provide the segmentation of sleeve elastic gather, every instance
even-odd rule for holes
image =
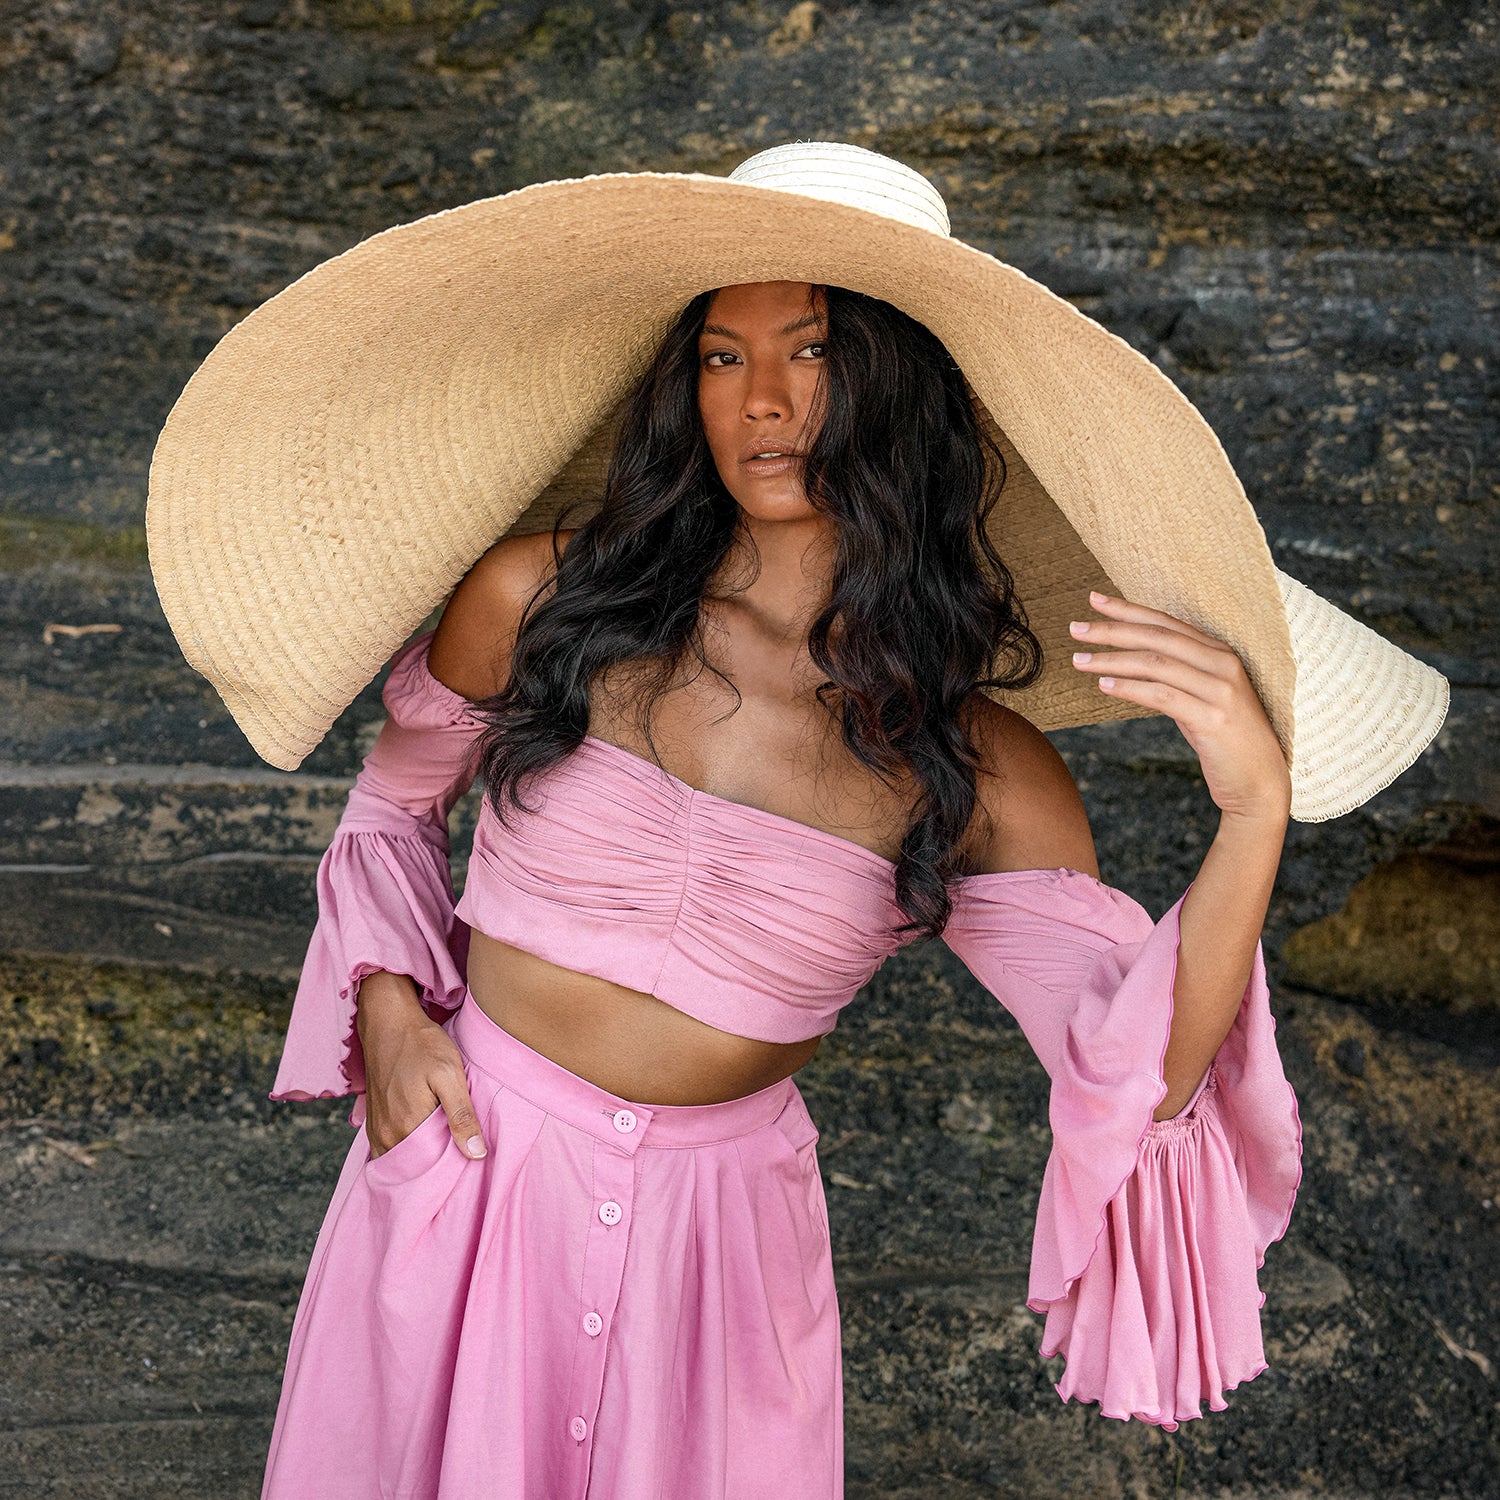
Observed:
[[[1059,1396],[1098,1402],[1106,1415],[1174,1428],[1180,1422],[1225,1407],[1224,1393],[1265,1369],[1257,1275],[1267,1248],[1287,1228],[1300,1179],[1301,1120],[1277,1052],[1261,945],[1232,1027],[1192,1100],[1175,1118],[1152,1119],[1167,1090],[1162,1069],[1170,1027],[1183,895],[1156,924],[1133,899],[1082,872],[1060,869],[969,878],[945,937],[952,949],[1016,1018],[1051,1079],[1049,1111],[1053,1145],[1043,1178],[1033,1242],[1027,1305],[1046,1316],[1041,1354],[1067,1360]]]

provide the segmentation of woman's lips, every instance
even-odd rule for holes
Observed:
[[[801,456],[793,454],[779,454],[774,457],[764,458],[751,458],[742,460],[742,467],[750,474],[756,476],[772,476],[788,472],[801,462]]]

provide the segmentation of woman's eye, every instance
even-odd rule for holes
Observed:
[[[712,368],[719,368],[723,366],[714,365],[713,361],[721,358],[732,359],[736,356],[727,351],[713,351],[704,357],[704,363]]]
[[[826,352],[827,346],[826,342],[815,342],[804,347],[802,353],[814,352],[817,357],[822,357]]]

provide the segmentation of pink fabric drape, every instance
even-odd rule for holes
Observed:
[[[1132,898],[1088,874],[1065,869],[976,875],[964,883],[944,940],[1017,1021],[1051,1079],[1049,1113],[1053,1144],[1043,1181],[1033,1242],[1028,1306],[1046,1314],[1042,1354],[1066,1357],[1060,1396],[1098,1402],[1105,1414],[1174,1428],[1179,1422],[1225,1406],[1223,1393],[1265,1369],[1257,1269],[1288,1224],[1300,1177],[1301,1130],[1295,1097],[1280,1065],[1260,945],[1232,1028],[1195,1096],[1178,1116],[1157,1123],[1151,1117],[1167,1090],[1161,1071],[1172,1014],[1182,896],[1158,923]]]

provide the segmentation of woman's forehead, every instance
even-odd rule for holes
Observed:
[[[772,316],[783,310],[801,313],[810,309],[822,314],[826,311],[826,296],[823,287],[807,282],[770,281],[733,284],[716,289],[710,300],[709,312],[716,316],[731,312],[740,312]]]

